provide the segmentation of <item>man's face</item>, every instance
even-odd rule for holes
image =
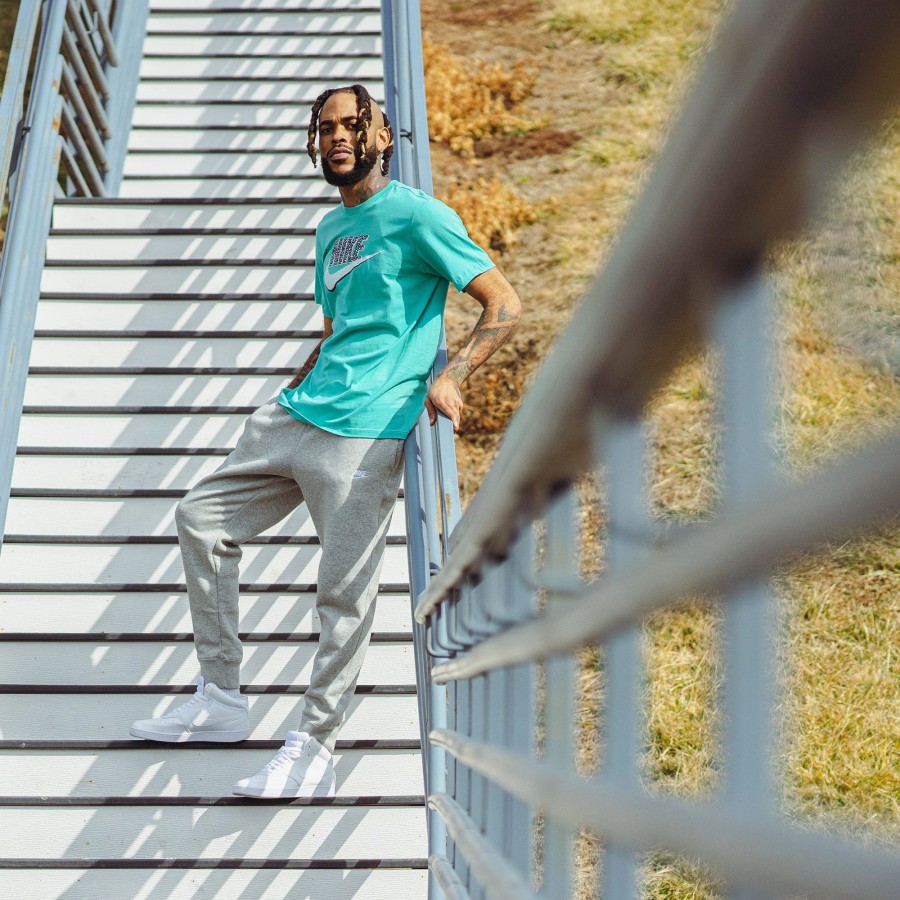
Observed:
[[[376,104],[372,103],[372,122],[368,129],[368,145],[366,153],[357,159],[357,102],[354,94],[342,92],[331,96],[324,105],[320,113],[318,127],[318,144],[324,177],[331,184],[337,186],[350,186],[364,179],[375,167],[380,153],[386,144],[383,117]]]

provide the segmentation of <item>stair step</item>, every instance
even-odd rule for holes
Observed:
[[[350,11],[317,10],[300,7],[276,10],[231,12],[222,10],[192,11],[183,10],[174,15],[153,9],[147,25],[148,35],[173,34],[178,35],[245,34],[250,36],[292,34],[318,34],[343,33],[351,29],[355,32],[378,32],[381,28],[381,17],[378,4],[371,3],[366,7],[358,7]]]
[[[29,363],[34,367],[54,368],[175,366],[182,367],[202,366],[251,368],[256,367],[298,367],[319,343],[317,338],[283,338],[276,342],[260,338],[222,337],[186,338],[175,333],[170,337],[35,337]]]
[[[244,749],[239,746],[209,749],[205,746],[194,746],[186,750],[135,740],[136,748],[126,750],[61,749],[57,750],[0,750],[0,794],[7,796],[97,797],[104,796],[171,797],[228,796],[234,781],[263,767],[273,756],[271,749]],[[366,749],[338,749],[334,756],[338,797],[421,795],[423,791],[421,757],[419,750]],[[135,718],[146,717],[153,703],[119,708],[110,707],[110,721],[126,731]],[[296,727],[297,717],[286,722],[276,738],[283,741],[286,731]],[[341,735],[353,727],[349,718]],[[415,697],[392,698],[414,703]],[[116,695],[99,695],[105,701]],[[111,719],[113,714],[126,717],[118,720]],[[299,704],[294,711],[299,716]]]
[[[39,897],[43,900],[95,900],[99,897],[163,897],[167,900],[246,900],[250,898],[302,897],[335,900],[391,900],[426,897],[428,877],[426,862],[417,862],[418,868],[368,868],[358,865],[352,868],[333,868],[279,869],[273,866],[240,869],[198,868],[194,865],[178,867],[167,861],[139,870],[135,868],[92,868],[69,866],[65,868],[0,869],[0,895],[10,897]]]
[[[329,86],[339,83],[362,82],[376,89],[382,84],[384,69],[382,59],[376,55],[368,57],[357,54],[344,58],[338,56],[314,58],[310,53],[298,58],[259,55],[233,59],[204,57],[145,57],[140,65],[141,88],[158,80],[178,79],[203,80],[215,84],[217,79],[228,81],[235,79],[271,80],[321,84],[327,81]]]
[[[166,201],[104,200],[70,201],[59,200],[54,204],[53,221],[55,229],[110,230],[125,231],[139,229],[269,228],[314,229],[329,209],[340,201],[336,193],[333,198],[313,201],[295,199],[260,201],[199,201],[170,198]]]
[[[26,593],[0,592],[0,633],[27,633],[37,635],[49,633],[74,635],[99,631],[116,634],[191,633],[192,625],[186,592],[125,592],[56,593],[50,591]],[[320,622],[315,606],[315,592],[275,593],[243,592],[239,600],[240,628],[242,633],[279,633],[287,631],[319,631]],[[411,602],[408,593],[383,593],[377,597],[373,629],[379,633],[411,633]]]
[[[182,101],[186,103],[229,101],[268,103],[298,103],[310,106],[323,91],[335,84],[333,75],[316,79],[285,79],[283,75],[276,80],[267,80],[254,72],[252,77],[248,74],[242,78],[233,74],[229,80],[211,81],[206,77],[191,79],[181,76],[142,81],[137,90],[137,102]],[[366,88],[381,106],[384,101],[384,89],[379,72],[376,77],[367,79]],[[363,76],[353,74],[357,79]]]
[[[330,808],[326,806],[277,806],[257,803],[243,806],[183,807],[153,806],[78,808],[7,808],[0,817],[0,859],[44,858],[65,860],[178,858],[215,860],[255,858],[286,859],[418,859],[428,854],[422,808]]]
[[[213,449],[232,448],[238,439],[247,417],[245,413],[202,415],[163,414],[153,415],[111,414],[100,415],[90,414],[25,414],[20,421],[19,444],[26,447],[59,447],[113,449],[160,447],[200,449]]]
[[[257,128],[245,130],[234,128],[203,129],[183,127],[175,129],[155,128],[134,128],[129,135],[129,152],[191,151],[232,152],[285,152],[305,155],[307,139],[305,130],[281,128]]]
[[[138,235],[125,232],[99,236],[89,231],[80,234],[50,235],[47,248],[48,261],[57,264],[62,260],[85,261],[125,260],[136,263],[142,260],[151,265],[154,261],[171,259],[182,260],[282,260],[295,263],[314,262],[315,240],[313,234],[264,236],[248,233],[224,236],[182,233],[159,235]]]
[[[3,711],[2,741],[38,741],[50,738],[55,741],[130,740],[129,727],[134,720],[164,715],[190,698],[183,695],[161,694],[71,694],[65,696],[66,717],[59,717],[60,694],[2,695]],[[351,701],[340,736],[343,741],[401,740],[414,741],[419,739],[417,701],[414,695],[379,696],[375,695],[357,695]],[[296,728],[302,712],[303,696],[250,696],[251,740],[283,740],[287,731]],[[394,784],[390,788],[356,782],[345,788],[346,792],[364,795],[414,793],[422,787]],[[218,794],[217,787],[208,783],[182,781],[179,794],[190,796],[205,796]],[[132,794],[133,785],[114,785],[99,783],[96,788],[114,796]],[[32,793],[29,788],[0,780],[0,795]],[[69,791],[47,786],[37,795],[82,795],[82,790]]]
[[[71,583],[95,585],[99,588],[119,584],[157,584],[180,585],[185,583],[180,551],[176,545],[144,544],[103,545],[41,544],[11,543],[4,546],[0,569],[0,581],[15,584],[33,584],[58,585]],[[241,565],[241,581],[250,584],[275,583],[293,586],[316,584],[320,553],[319,546],[248,545],[244,547]],[[381,578],[381,584],[404,584],[407,580],[406,547],[390,544],[386,549]]]
[[[26,385],[24,404],[29,407],[108,407],[112,410],[119,407],[150,406],[154,407],[217,406],[221,405],[251,407],[259,406],[278,394],[289,379],[280,375],[259,377],[250,375],[220,376],[203,374],[194,376],[176,375],[79,375],[64,371],[57,375],[31,375]]]
[[[232,59],[270,57],[302,58],[306,56],[380,56],[382,49],[382,39],[379,33],[343,33],[336,31],[330,35],[308,33],[301,36],[242,35],[238,36],[218,35],[186,35],[148,34],[144,44],[144,57],[218,57]]]
[[[133,122],[135,127],[161,126],[170,127],[210,127],[235,126],[249,128],[260,126],[298,128],[305,133],[309,122],[310,111],[307,103],[282,103],[232,102],[219,104],[200,101],[195,103],[158,103],[144,102],[136,104]]]
[[[336,189],[326,183],[322,177],[302,179],[291,178],[225,179],[215,177],[205,178],[158,178],[152,177],[144,178],[131,176],[122,182],[120,196],[124,198],[141,199],[157,195],[169,198],[200,198],[218,200],[246,199],[255,200],[265,199],[330,198],[336,195]]]
[[[112,331],[156,331],[169,330],[176,333],[181,330],[220,332],[225,336],[230,332],[265,331],[285,331],[290,330],[320,332],[324,326],[321,307],[309,300],[221,300],[215,299],[193,300],[134,300],[125,295],[115,295],[89,300],[57,299],[42,298],[37,309],[36,328],[40,331],[84,328],[85,322],[103,323],[104,329]]]
[[[270,10],[279,11],[287,9],[292,10],[302,9],[307,11],[327,9],[331,11],[342,10],[352,11],[377,9],[379,4],[370,0],[150,0],[150,9],[155,12],[188,11],[206,11],[210,10],[236,12],[250,11],[259,12]]]
[[[10,500],[5,532],[7,536],[24,535],[49,535],[86,536],[107,534],[117,536],[175,536],[174,511],[176,500],[168,498],[133,498],[129,499],[64,497],[58,498],[13,496]],[[263,536],[281,536],[285,538],[315,539],[315,531],[306,505],[302,504],[297,510],[277,525],[264,532]],[[396,502],[388,536],[398,540],[405,535],[405,517],[403,501]]]
[[[199,667],[193,645],[190,641],[167,642],[117,641],[57,642],[26,641],[5,643],[0,661],[0,685],[42,685],[52,692],[54,685],[96,685],[106,687],[117,685],[190,685],[198,678]],[[308,642],[244,642],[244,654],[241,672],[244,684],[262,686],[309,683],[316,645]],[[367,649],[358,684],[363,687],[380,685],[413,687],[416,683],[411,644],[407,642],[373,642]]]
[[[56,293],[123,294],[134,292],[141,294],[159,293],[189,295],[256,293],[291,295],[313,293],[314,272],[311,265],[284,262],[275,265],[255,264],[249,260],[232,264],[203,264],[199,261],[184,260],[182,264],[174,260],[148,265],[146,261],[138,261],[134,265],[104,266],[99,262],[93,266],[50,265],[44,269],[41,284],[42,293]]]

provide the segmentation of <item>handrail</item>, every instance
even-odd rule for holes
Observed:
[[[767,318],[771,300],[762,262],[773,243],[808,222],[827,194],[825,186],[900,95],[900,4],[879,0],[860,6],[817,0],[739,0],[608,261],[514,417],[482,487],[449,539],[449,552],[416,602],[417,670],[425,672],[429,807],[431,888],[455,896],[570,896],[576,829],[595,828],[604,840],[601,895],[613,899],[637,896],[640,854],[660,848],[699,857],[722,872],[738,898],[771,891],[860,898],[889,898],[900,881],[900,856],[825,836],[805,836],[780,816],[771,742],[776,705],[772,683],[771,591],[765,577],[777,560],[873,524],[900,509],[900,431],[796,487],[776,483],[767,441],[772,401]],[[648,796],[641,786],[642,682],[641,625],[646,615],[697,594],[720,598],[723,611],[723,756],[721,793],[713,803],[691,804]],[[656,386],[699,338],[721,346],[722,501],[718,516],[650,550],[655,528],[643,493],[645,443],[640,417]],[[597,641],[604,651],[604,758],[596,778],[576,776],[571,739],[575,649]],[[602,466],[607,493],[606,571],[593,583],[580,582],[574,557],[575,478]],[[530,816],[539,808],[543,815],[542,858],[536,871]],[[544,753],[536,759],[537,710],[544,715]],[[415,491],[429,499],[435,488],[419,476]]]
[[[442,568],[447,551],[450,533],[461,515],[452,425],[443,415],[432,429],[424,412],[406,441],[404,473],[407,538],[412,606],[427,588],[432,573]],[[395,133],[395,150],[392,160],[392,176],[429,194],[433,192],[424,83],[419,0],[382,0],[386,107]],[[428,742],[429,730],[446,725],[447,691],[430,681],[426,629],[414,623],[413,638],[417,672],[419,717],[423,751],[423,775],[429,790],[443,790],[447,763],[443,749]],[[446,863],[446,826],[440,815],[431,808],[428,814],[429,861],[429,897],[437,897],[441,891],[450,896],[460,889]],[[444,333],[433,370],[436,374],[448,361]]]
[[[113,22],[108,20],[112,0],[44,0],[20,5],[0,107],[0,196],[8,198],[9,213],[0,266],[0,499],[0,542],[6,513],[45,250],[55,195],[61,190],[58,179],[63,173],[70,193],[98,197],[117,192],[120,182],[150,0],[132,0],[115,4]],[[29,62],[37,49],[30,91],[26,99]]]
[[[558,485],[571,481],[586,464],[589,440],[585,410],[601,406],[612,418],[641,408],[683,348],[700,335],[718,288],[734,272],[760,258],[765,248],[808,218],[827,195],[822,187],[897,96],[900,79],[900,6],[890,0],[876,0],[862,8],[848,4],[768,1],[738,4],[609,259],[509,426],[494,463],[451,540],[452,555],[416,610],[420,622],[484,555],[504,555],[523,510],[539,511]]]

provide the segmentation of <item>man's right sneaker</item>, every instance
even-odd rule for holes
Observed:
[[[246,697],[233,698],[211,683],[204,683],[202,676],[198,681],[197,690],[191,700],[161,717],[136,721],[130,729],[130,734],[135,737],[164,742],[236,742],[246,739],[250,733],[248,702]]]
[[[336,782],[332,755],[317,739],[304,732],[290,731],[284,744],[277,752],[274,758],[255,775],[241,780],[234,785],[232,792],[236,795],[261,799],[269,799],[335,797]]]

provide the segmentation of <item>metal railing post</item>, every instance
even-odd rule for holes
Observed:
[[[62,103],[59,93],[62,63],[59,51],[64,24],[65,4],[62,0],[44,0],[42,30],[18,164],[15,192],[11,197],[6,234],[0,266],[0,419],[0,537],[3,532],[15,455],[44,257],[46,236],[49,230],[56,178],[60,160],[59,133]]]

